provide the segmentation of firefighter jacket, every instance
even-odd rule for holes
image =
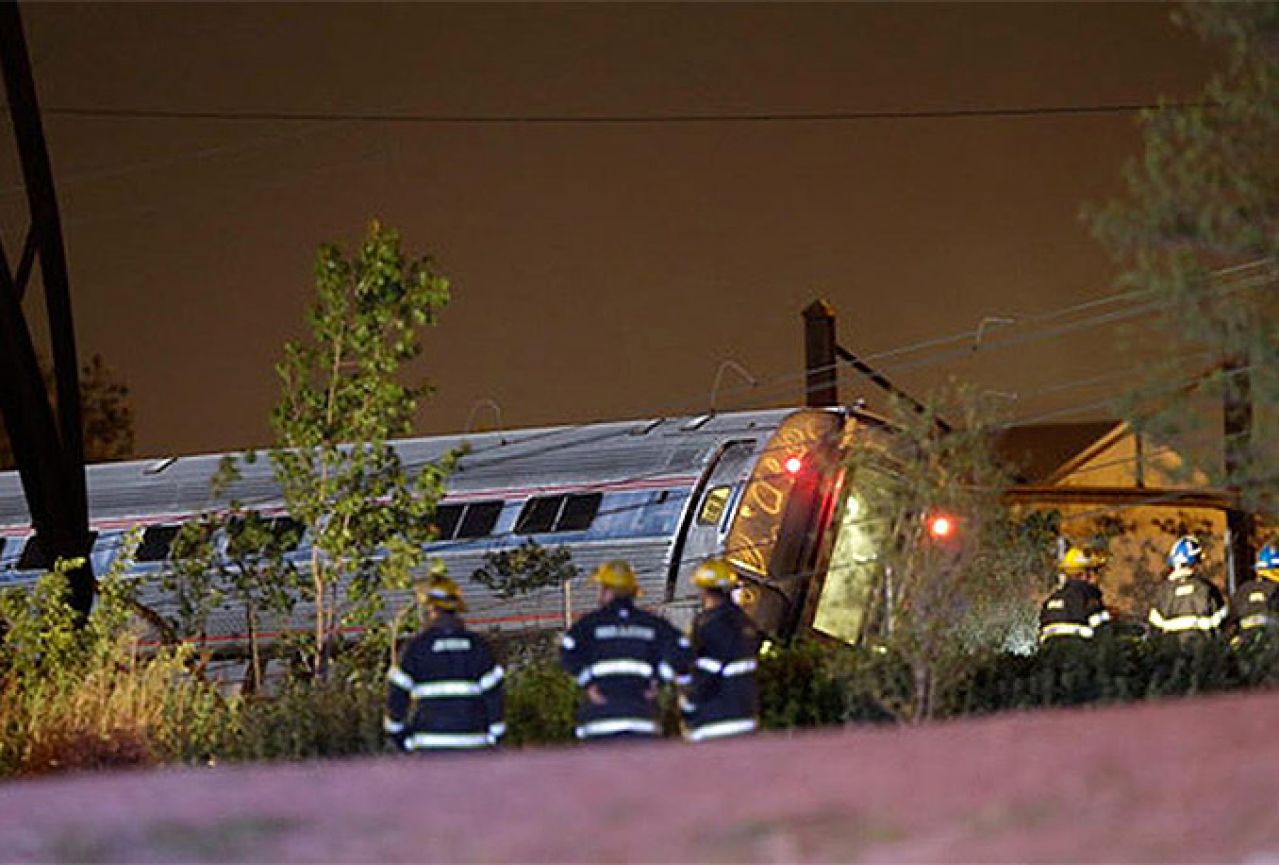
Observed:
[[[698,741],[753,732],[758,726],[758,690],[756,678],[757,658],[761,640],[758,630],[744,611],[729,598],[722,603],[700,613],[694,622],[693,647],[696,656],[692,685],[681,702],[689,740]]]
[[[1109,621],[1110,617],[1104,605],[1100,589],[1088,581],[1077,579],[1069,579],[1047,598],[1041,608],[1039,620],[1039,638],[1041,643],[1054,638],[1066,636],[1092,640],[1100,626]]]
[[[465,749],[489,747],[496,744],[505,732],[503,717],[503,670],[494,660],[489,647],[483,638],[466,629],[456,616],[442,613],[432,626],[413,637],[403,649],[398,665],[389,669],[387,707],[384,728],[404,750]]]
[[[1222,593],[1211,582],[1194,574],[1182,577],[1170,578],[1159,587],[1147,619],[1158,633],[1177,636],[1179,641],[1185,643],[1203,636],[1218,633],[1228,613],[1228,607]]]
[[[1241,635],[1250,632],[1260,633],[1269,630],[1279,630],[1279,582],[1265,579],[1253,579],[1241,585],[1233,596],[1231,606],[1233,619],[1236,627]]]
[[[663,618],[635,607],[632,598],[619,597],[581,618],[561,640],[561,661],[564,668],[585,691],[578,715],[577,738],[588,739],[615,736],[655,736],[661,731],[656,718],[656,696],[660,682],[687,682],[691,656],[690,642]]]

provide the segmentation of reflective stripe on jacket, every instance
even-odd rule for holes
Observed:
[[[1229,610],[1222,593],[1212,584],[1199,576],[1193,575],[1167,580],[1160,586],[1148,615],[1148,622],[1161,633],[1185,639],[1216,632],[1224,622]]]
[[[691,659],[690,643],[664,618],[636,607],[631,598],[618,598],[582,617],[561,640],[561,665],[584,689],[576,730],[577,738],[588,739],[622,735],[645,736],[658,734],[656,701],[657,685],[664,682],[686,682]],[[596,702],[587,696],[587,691],[603,701]]]
[[[690,741],[699,741],[752,732],[756,729],[759,709],[756,675],[761,638],[758,631],[745,612],[729,598],[719,605],[704,611],[695,618],[692,643],[697,656],[692,684],[682,705]]]
[[[497,743],[505,732],[503,717],[503,669],[494,660],[488,644],[482,637],[465,629],[457,616],[443,615],[431,627],[412,638],[404,647],[398,663],[388,671],[388,694],[384,729],[407,750],[477,748],[488,747]]]
[[[1066,636],[1089,639],[1094,637],[1098,628],[1111,619],[1104,605],[1101,592],[1097,586],[1084,580],[1069,579],[1049,596],[1041,607],[1039,638],[1041,642],[1056,637]]]

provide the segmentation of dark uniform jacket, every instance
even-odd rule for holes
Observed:
[[[1111,619],[1104,605],[1100,589],[1088,581],[1077,579],[1069,579],[1049,596],[1041,607],[1039,637],[1041,642],[1060,637],[1073,637],[1092,640],[1100,626]]]
[[[1176,636],[1180,642],[1185,643],[1210,635],[1218,633],[1228,612],[1228,607],[1222,594],[1215,585],[1203,578],[1193,574],[1185,577],[1167,579],[1159,588],[1148,616],[1149,621],[1158,633]]]
[[[1241,585],[1233,596],[1231,606],[1234,623],[1240,634],[1279,629],[1279,582],[1266,579],[1253,579]]]
[[[578,715],[577,738],[588,739],[616,736],[655,736],[661,731],[656,719],[656,696],[659,682],[686,681],[691,658],[689,641],[663,618],[635,607],[631,598],[617,598],[609,603],[582,617],[562,639],[561,661],[564,668],[585,691]],[[591,688],[602,702],[590,700]]]
[[[385,728],[405,750],[482,748],[495,745],[505,732],[503,720],[503,670],[494,660],[489,647],[482,637],[467,630],[455,615],[442,615],[431,627],[412,638],[402,651],[399,664],[390,668]]]
[[[694,622],[693,647],[696,657],[692,686],[683,704],[689,740],[698,741],[751,732],[758,726],[758,689],[756,679],[757,657],[761,641],[758,630],[744,611],[730,599],[718,606],[701,612]]]

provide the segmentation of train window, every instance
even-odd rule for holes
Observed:
[[[457,538],[475,538],[490,535],[500,515],[504,503],[500,501],[478,502],[467,505],[457,533]]]
[[[599,493],[568,495],[555,526],[555,531],[571,531],[584,530],[590,527],[598,511],[603,495]]]
[[[142,538],[135,553],[135,560],[139,563],[159,562],[167,559],[173,542],[180,529],[178,525],[150,525],[144,530]]]
[[[2,557],[7,541],[7,539],[3,537],[0,537],[0,557]]]
[[[564,500],[565,496],[549,496],[532,498],[526,502],[517,521],[515,530],[517,534],[527,534],[547,532],[552,530]]]
[[[445,504],[437,506],[432,522],[438,530],[437,540],[443,541],[453,539],[463,511],[465,506],[458,504]]]
[[[281,552],[292,552],[298,548],[305,529],[300,522],[289,516],[279,516],[267,520],[268,528],[280,545]]]
[[[698,518],[699,525],[715,525],[719,523],[723,515],[732,490],[731,486],[725,485],[715,487],[708,491],[704,498]]]
[[[44,548],[43,544],[37,540],[37,535],[32,535],[28,539],[20,555],[17,565],[18,570],[50,570],[53,565],[53,557]],[[97,532],[89,532],[89,545],[90,551],[96,541]]]

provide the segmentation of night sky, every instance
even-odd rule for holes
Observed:
[[[430,252],[453,282],[456,299],[428,340],[421,367],[440,390],[419,421],[421,433],[462,430],[477,399],[496,399],[507,427],[701,411],[721,361],[733,359],[773,386],[749,390],[728,378],[726,408],[799,403],[802,354],[799,310],[817,295],[836,305],[842,344],[867,354],[974,327],[985,315],[1021,316],[1112,293],[1113,268],[1079,219],[1080,204],[1118,193],[1121,166],[1140,144],[1133,113],[1097,115],[782,123],[588,124],[406,124],[84,118],[50,115],[45,120],[61,202],[81,354],[102,353],[132,388],[139,455],[224,450],[265,443],[277,386],[272,368],[286,339],[300,334],[316,245],[328,239],[354,245],[374,216],[402,230],[408,250]],[[1194,97],[1213,59],[1157,5],[498,6],[23,5],[42,107],[246,112],[489,115],[783,114],[1145,103]],[[1014,414],[1029,419],[1118,392],[1122,384],[1038,392],[1130,364],[1116,348],[1112,327],[945,363],[885,371],[918,393],[953,373],[1011,395]],[[9,133],[0,160],[0,225],[11,261],[18,252],[26,217]]]

